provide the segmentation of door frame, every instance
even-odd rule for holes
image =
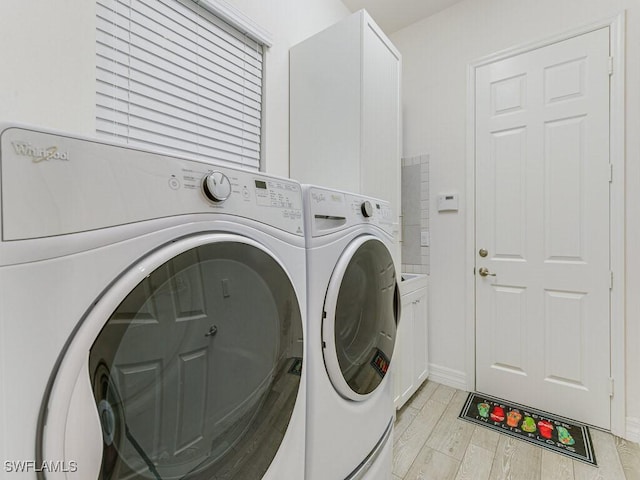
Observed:
[[[476,175],[475,170],[475,88],[476,68],[534,50],[606,27],[610,27],[610,45],[612,60],[612,73],[610,79],[610,161],[612,165],[612,179],[610,193],[610,262],[612,273],[612,288],[610,292],[610,355],[610,375],[614,379],[611,403],[611,432],[616,435],[626,437],[625,338],[625,241],[625,25],[626,11],[617,15],[538,41],[517,46],[480,58],[467,65],[466,173],[466,208],[468,213],[466,217],[465,286],[468,293],[465,308],[466,327],[466,349],[468,353],[466,363],[467,390],[474,391],[476,386],[476,359],[475,340],[476,322],[475,265],[476,261],[475,248]]]

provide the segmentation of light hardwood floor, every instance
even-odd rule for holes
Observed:
[[[393,480],[640,480],[640,446],[609,434],[590,428],[595,448],[597,468],[568,458],[539,447],[464,421],[457,418],[467,396],[466,392],[428,381],[398,413],[395,426],[394,439]]]

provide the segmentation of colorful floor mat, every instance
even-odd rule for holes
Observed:
[[[464,420],[490,428],[497,431],[551,450],[555,452],[592,465],[597,465],[589,430],[587,426],[571,420],[500,399],[472,392],[468,397],[459,417]]]

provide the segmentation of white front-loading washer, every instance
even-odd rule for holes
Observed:
[[[0,268],[0,455],[3,478],[48,479],[237,479],[300,480],[304,475],[306,371],[305,332],[306,299],[305,245],[300,185],[287,179],[26,127],[7,125],[0,128],[1,215]]]
[[[312,186],[303,185],[307,247],[308,297],[307,332],[308,344],[306,480],[339,480],[350,479],[387,480],[391,479],[392,435],[394,412],[391,385],[387,372],[393,356],[400,305],[396,273],[391,253],[393,242],[391,208],[387,202],[359,195]]]

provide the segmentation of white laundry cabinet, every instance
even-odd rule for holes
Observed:
[[[290,176],[303,183],[310,183],[367,195],[389,201],[392,207],[395,227],[399,231],[400,199],[401,139],[400,90],[401,58],[398,51],[366,12],[361,10],[295,46],[290,51]]]
[[[401,283],[401,316],[396,343],[392,371],[394,394],[394,405],[396,409],[400,409],[418,389],[427,378],[429,373],[428,350],[428,275],[412,275],[410,279]]]

